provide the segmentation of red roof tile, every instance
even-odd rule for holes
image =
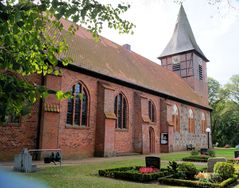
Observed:
[[[66,35],[66,39],[69,45],[69,49],[67,55],[73,59],[73,64],[80,67],[112,77],[156,91],[162,93],[178,98],[209,108],[208,102],[195,93],[191,87],[182,79],[174,73],[132,51],[130,51],[115,43],[101,36],[99,42],[95,42],[91,34],[85,29],[79,26],[79,28],[74,36]],[[61,20],[65,28],[69,27],[71,22],[65,20]]]

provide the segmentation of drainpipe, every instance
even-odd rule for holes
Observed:
[[[43,111],[43,98],[40,98],[39,103],[38,119],[37,128],[36,143],[36,149],[40,149],[41,132],[42,119]],[[45,78],[42,73],[41,78],[41,85],[44,86],[45,84]],[[37,160],[39,156],[40,158],[40,155],[35,156],[37,157]]]

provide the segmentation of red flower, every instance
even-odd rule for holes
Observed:
[[[139,170],[139,172],[143,174],[156,172],[159,170],[157,168],[149,167],[141,167]]]

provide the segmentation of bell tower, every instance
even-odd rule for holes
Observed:
[[[208,94],[207,73],[206,64],[209,60],[205,56],[199,47],[196,41],[194,36],[186,14],[184,9],[182,5],[181,5],[173,35],[172,35],[171,39],[162,53],[159,58],[161,61],[161,65],[165,68],[175,73],[187,82],[190,87],[200,96],[204,98],[208,102]]]

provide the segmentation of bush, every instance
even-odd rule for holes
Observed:
[[[229,178],[232,177],[235,171],[235,170],[232,164],[224,162],[217,162],[214,167],[214,173],[216,173],[220,175],[223,179],[224,180]]]
[[[184,174],[186,179],[194,179],[194,177],[198,172],[198,171],[196,167],[193,163],[188,163],[190,162],[186,163],[179,164],[178,171]]]
[[[171,177],[165,177],[159,178],[159,182],[163,184],[178,186],[195,187],[213,188],[221,188],[226,187],[237,182],[237,176],[235,175],[233,175],[233,177],[226,180],[220,183],[214,183],[198,181],[185,180],[179,179],[174,179]]]
[[[191,153],[192,156],[196,156],[199,155],[199,151],[197,150],[192,150]]]
[[[210,156],[206,156],[202,155],[204,156],[191,155],[193,156],[185,157],[182,159],[183,161],[198,162],[207,162],[207,161],[209,157]]]
[[[209,150],[208,153],[209,156],[211,157],[215,157],[215,151],[213,150]]]
[[[216,173],[212,174],[211,174],[209,178],[209,182],[214,183],[218,183],[223,181],[222,177],[218,174]]]
[[[118,179],[133,181],[138,182],[147,182],[156,180],[160,177],[162,177],[166,175],[168,175],[168,173],[166,169],[160,169],[160,171],[158,172],[149,173],[143,174],[139,172],[139,169],[143,167],[123,167],[121,168],[110,169],[100,170],[98,172],[100,176],[108,177]]]
[[[173,161],[169,161],[169,166],[168,164],[167,169],[170,174],[174,174],[178,173],[178,168],[179,164],[178,166],[177,162]]]

